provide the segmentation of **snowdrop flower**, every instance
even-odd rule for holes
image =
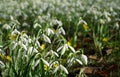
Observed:
[[[86,55],[82,54],[81,57],[81,58],[85,65],[86,64],[88,63],[88,59]]]
[[[38,47],[41,47],[39,41],[37,39],[36,43]]]
[[[4,68],[5,66],[5,65],[1,60],[0,62],[0,68]]]
[[[41,58],[41,59],[46,66],[47,64],[48,68],[50,65],[45,59]]]
[[[48,36],[55,33],[54,32],[52,29],[48,28],[46,30]]]
[[[82,65],[83,64],[82,61],[78,60],[80,59],[75,59],[76,61],[77,62]]]
[[[27,52],[27,46],[22,43],[23,50],[24,48]]]
[[[79,25],[83,24],[87,25],[87,23],[88,22],[84,21],[80,16],[79,21],[77,25]]]
[[[10,25],[6,24],[4,24],[2,28],[7,30],[11,29]]]
[[[1,48],[0,50],[0,54],[6,55],[5,54],[5,53]]]
[[[65,30],[61,27],[59,30],[59,32],[63,34],[64,36],[65,34]]]
[[[9,38],[9,39],[14,40],[16,39],[19,34],[20,36],[20,32],[16,29],[13,31],[12,32]]]
[[[65,44],[64,45],[59,47],[57,50],[58,53],[61,49],[61,55],[63,55],[68,48],[68,46],[69,45]]]
[[[32,40],[29,36],[28,41],[28,43],[32,43]]]
[[[13,50],[17,47],[18,43],[14,41],[13,40],[13,45],[12,50]]]
[[[63,70],[67,75],[69,73],[67,69],[62,65],[60,64],[61,65],[57,66],[53,72],[54,73],[56,73],[59,69]]]
[[[105,24],[105,20],[104,19],[100,19],[99,21],[101,24]]]
[[[20,33],[16,28],[11,34],[12,35],[16,34],[17,35],[21,34]]]
[[[54,52],[56,51],[51,50],[47,53],[46,53],[45,57],[49,56],[50,55],[54,55],[58,57],[59,57],[58,53]]]
[[[56,30],[56,35],[59,36],[61,34],[65,35],[65,31],[61,26],[60,28]]]
[[[119,29],[120,27],[119,23],[117,21],[115,24],[116,29]]]
[[[60,63],[60,67],[62,71],[63,70],[66,74],[69,74],[68,70],[62,65]]]
[[[51,43],[51,41],[49,37],[44,34],[43,33],[43,38],[45,42]]]
[[[60,28],[62,26],[62,22],[56,19],[53,19],[50,23],[50,25],[54,26],[52,25],[58,25]]]
[[[35,47],[33,50],[33,47],[31,47],[28,49],[28,53],[31,54],[32,52],[37,53],[38,53],[38,51]]]
[[[34,24],[33,28],[41,28],[41,25],[37,23],[35,24]]]

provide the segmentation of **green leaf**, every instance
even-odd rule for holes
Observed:
[[[40,71],[41,77],[44,77],[45,75],[44,64],[41,58],[40,63]]]

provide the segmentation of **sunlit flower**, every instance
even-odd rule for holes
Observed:
[[[11,58],[10,57],[10,56],[7,56],[5,57],[9,62]]]
[[[15,34],[11,35],[9,37],[10,40],[15,40],[17,37],[17,35]]]
[[[108,38],[103,38],[102,40],[103,42],[107,42],[108,40]]]
[[[42,44],[41,47],[42,51],[45,47],[45,44]]]
[[[58,64],[53,64],[53,65],[55,68],[58,67]]]
[[[83,24],[83,27],[86,32],[89,28],[87,24]]]
[[[44,70],[48,70],[48,67],[45,63],[44,66]]]
[[[52,29],[55,34],[56,30],[53,28],[54,29]]]
[[[20,33],[16,28],[14,31],[13,30],[10,36],[9,34],[9,39],[14,40],[15,40]]]
[[[68,46],[71,46],[71,42],[69,40],[67,43]]]

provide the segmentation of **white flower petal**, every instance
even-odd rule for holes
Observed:
[[[57,50],[58,53],[63,47],[64,46],[60,46]]]
[[[45,42],[51,43],[51,41],[49,37],[44,34],[43,33],[43,38]]]
[[[49,64],[45,59],[41,58],[44,64],[46,64],[49,68]]]
[[[56,73],[58,71],[59,67],[58,65],[54,70],[53,73]]]
[[[22,46],[27,52],[27,48],[26,45],[22,44]]]
[[[52,29],[48,28],[46,30],[48,36],[55,33],[54,32]]]
[[[67,74],[69,74],[68,70],[62,65],[60,65],[61,70],[62,70]]]
[[[59,57],[58,53],[54,52],[52,53],[57,56],[58,57]]]
[[[35,68],[38,64],[39,64],[40,60],[37,60],[34,65]]]
[[[1,60],[0,63],[0,67],[5,67],[5,65]]]
[[[77,62],[82,65],[83,64],[82,61],[81,61],[78,59],[76,59]]]
[[[65,31],[62,27],[58,30],[60,30],[60,34],[61,32],[64,36],[65,35]]]
[[[4,24],[2,28],[7,30],[11,29],[11,26],[7,24]]]
[[[45,56],[46,57],[50,55],[50,52],[47,52]]]
[[[82,54],[81,57],[82,61],[86,64],[88,63],[88,59],[86,55]]]
[[[38,28],[39,27],[40,29],[41,25],[37,23],[36,24],[35,23],[33,27],[35,28]]]
[[[19,36],[20,32],[16,29],[11,33],[11,35],[18,34]]]
[[[17,47],[18,43],[16,42],[12,43],[15,45],[12,47],[12,51],[13,50]]]
[[[69,47],[71,51],[75,52],[75,49],[71,46],[67,46]]]
[[[38,53],[38,51],[35,47],[33,51],[33,52]]]
[[[61,55],[63,55],[68,48],[67,44],[64,44],[63,49],[62,47]]]

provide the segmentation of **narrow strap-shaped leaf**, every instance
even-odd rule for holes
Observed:
[[[44,77],[45,72],[44,68],[44,64],[41,58],[40,63],[40,71],[41,77]]]

